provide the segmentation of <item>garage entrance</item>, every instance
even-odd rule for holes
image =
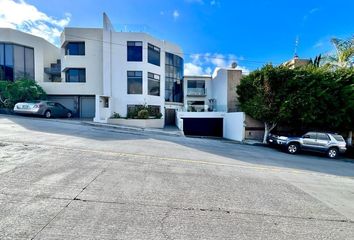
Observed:
[[[223,118],[183,118],[183,128],[184,134],[188,136],[206,136],[219,137],[223,137]]]
[[[80,97],[80,117],[83,118],[94,118],[95,116],[95,97],[91,97],[85,96],[84,97]]]
[[[62,95],[50,95],[49,97],[48,95],[48,100],[60,103],[61,104],[72,111],[73,115],[73,117],[86,118],[93,118],[95,115],[95,96],[88,96]]]

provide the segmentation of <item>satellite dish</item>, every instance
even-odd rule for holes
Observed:
[[[231,66],[231,67],[235,69],[237,67],[237,63],[235,62],[233,62]]]

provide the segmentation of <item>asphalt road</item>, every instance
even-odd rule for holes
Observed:
[[[330,160],[321,156],[301,154],[294,156],[270,148],[246,145],[219,140],[166,136],[134,131],[120,131],[81,125],[74,121],[65,123],[51,120],[0,115],[0,239],[214,239],[354,239],[354,163],[338,160]]]

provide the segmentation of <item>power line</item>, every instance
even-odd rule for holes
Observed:
[[[177,55],[186,55],[192,57],[193,57],[197,55],[202,58],[207,59],[223,60],[240,62],[244,62],[256,64],[265,64],[272,63],[272,61],[261,61],[242,59],[234,58],[220,57],[212,56],[209,54],[199,54],[193,53],[173,52],[167,52]],[[104,43],[126,47],[129,45],[121,43],[107,41],[80,36],[69,34],[64,34],[67,36],[73,37],[78,39],[82,39],[100,42],[103,43]],[[165,53],[168,51],[160,51]],[[148,49],[145,47],[143,47],[143,49]],[[274,63],[277,64],[281,64],[279,63]]]

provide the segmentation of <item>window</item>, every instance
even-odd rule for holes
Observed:
[[[166,52],[165,57],[165,91],[165,101],[168,102],[176,102],[183,103],[183,59],[180,57],[176,55]]]
[[[14,79],[13,63],[14,61],[13,56],[13,45],[11,44],[5,44],[5,58],[4,56],[5,62],[5,80],[8,80],[13,81]]]
[[[24,46],[14,45],[14,66],[14,78],[17,79],[23,78],[25,74],[25,61],[24,56],[25,58],[24,50]]]
[[[25,73],[26,77],[27,77],[34,80],[34,49],[32,48],[27,48],[27,47],[23,50],[25,50]]]
[[[142,94],[142,71],[128,71],[127,74],[127,93],[130,94]]]
[[[333,134],[332,135],[335,139],[337,141],[341,142],[345,142],[345,141],[341,135]]]
[[[148,93],[149,95],[160,96],[160,75],[151,73],[149,71],[148,76]]]
[[[0,42],[0,80],[5,80],[5,65],[4,58],[5,54],[4,49],[4,44],[1,44]]]
[[[160,66],[160,48],[157,47],[151,44],[148,44],[148,63],[150,63],[155,65]]]
[[[306,133],[304,136],[304,138],[315,139],[316,139],[316,136],[317,134],[313,132],[308,132],[310,133]]]
[[[187,83],[187,95],[196,96],[202,96],[206,95],[205,86],[205,81],[203,80],[189,80]]]
[[[328,141],[329,139],[328,135],[323,133],[318,133],[317,135],[317,139],[320,140],[324,140]]]
[[[142,61],[142,47],[143,45],[141,41],[128,41],[127,44],[127,61],[131,61],[140,62]]]
[[[66,71],[66,82],[86,82],[86,70],[83,68],[71,68]]]
[[[85,55],[85,42],[68,42],[65,48],[65,55]]]
[[[34,50],[35,49],[15,44],[0,43],[0,80],[7,80],[11,81],[23,78],[24,77],[31,79],[34,79]]]

